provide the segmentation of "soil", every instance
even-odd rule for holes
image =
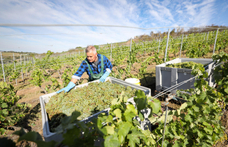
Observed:
[[[17,102],[20,103],[26,103],[31,105],[30,110],[29,110],[24,118],[14,126],[8,128],[8,129],[5,135],[1,136],[2,137],[6,137],[15,141],[19,138],[15,135],[12,135],[13,132],[20,129],[22,126],[26,132],[31,131],[35,131],[39,133],[43,137],[42,123],[41,112],[39,97],[45,94],[43,90],[40,87],[34,86],[29,82],[29,78],[26,77],[24,80],[18,80],[18,84],[13,83],[13,85],[17,91],[17,95],[21,97],[21,99]],[[151,89],[151,95],[153,96],[157,94],[158,93],[155,89],[155,63],[153,63],[147,67],[147,73],[146,73],[144,78],[140,79],[141,85],[147,87]],[[225,109],[221,121],[221,122],[226,129],[226,133],[228,133],[228,112],[227,108]],[[167,106],[171,109],[177,109],[182,105],[174,100],[171,100]],[[215,147],[223,147],[227,146],[228,147],[228,141],[226,140],[222,140],[215,145]],[[24,142],[22,142],[16,145],[19,147],[23,147],[27,145],[31,146],[32,147],[36,147],[36,144],[32,143]],[[133,66],[135,70],[132,71],[132,75],[133,74],[137,73],[141,66],[139,63],[134,63]],[[87,81],[88,76],[85,72],[82,76],[82,79],[84,79],[82,83],[86,83]],[[58,78],[59,76],[56,72],[55,74],[54,72],[53,77],[57,78],[60,83],[61,84],[62,84],[62,80]],[[49,82],[45,82],[42,86],[46,87],[44,86],[51,83],[49,83]],[[120,67],[123,68],[127,68],[124,65]],[[165,108],[164,104],[163,103],[162,110],[163,109]],[[161,99],[162,104],[165,99]],[[182,57],[184,57],[184,53],[183,52]],[[49,93],[53,92],[55,91],[49,91]],[[149,55],[147,54],[147,56],[151,56]],[[171,55],[174,56],[176,55]]]

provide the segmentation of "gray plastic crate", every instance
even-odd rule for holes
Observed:
[[[55,132],[50,132],[49,124],[48,119],[48,118],[45,107],[45,103],[48,103],[50,98],[54,95],[58,94],[55,92],[53,93],[52,93],[41,96],[40,97],[41,112],[42,118],[43,134],[45,141],[50,141],[55,140],[53,141],[58,141],[58,142],[62,140],[63,138],[61,134],[53,133]],[[148,88],[125,82],[125,81],[111,77],[109,77],[105,80],[107,81],[111,81],[109,82],[114,83],[122,85],[126,87],[129,86],[133,89],[141,90],[145,92],[146,95],[151,96],[151,90]],[[108,113],[109,109],[108,107],[107,109],[106,109],[95,114],[81,121],[86,123],[87,122],[93,118],[98,116],[99,114],[105,112],[103,113]],[[88,86],[89,83],[84,83],[86,84],[82,84],[77,86],[76,85],[74,89],[81,87]],[[128,102],[129,101],[133,102],[133,98],[129,98]],[[95,82],[99,82],[99,80],[95,80],[97,81],[92,81]]]
[[[212,77],[210,74],[212,72],[213,60],[211,59],[190,58],[177,58],[175,59],[162,64],[156,66],[156,90],[159,91],[163,90],[179,83],[194,77],[191,73],[192,69],[176,68],[166,67],[167,64],[172,64],[176,63],[192,61],[194,62],[204,64],[202,65],[208,64],[206,70],[210,76],[208,79],[209,85],[212,86],[214,85]],[[192,80],[184,84],[177,88],[177,90],[183,89],[187,89],[194,88],[194,81],[196,80]],[[175,90],[171,92],[175,93]]]

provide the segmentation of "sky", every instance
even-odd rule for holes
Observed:
[[[85,47],[88,45],[96,45],[126,41],[129,39],[139,35],[148,34],[152,31],[166,31],[170,27],[176,27],[180,26],[185,27],[201,27],[212,24],[217,25],[223,25],[228,26],[228,0],[143,0],[63,0],[0,0],[0,25],[5,24],[57,24],[66,24],[107,25],[124,26],[137,27],[134,28],[108,27],[86,26],[61,26],[39,27],[22,27],[0,26],[0,51],[17,51],[41,53],[45,53],[49,50],[56,52],[66,51],[80,46]],[[159,27],[168,27],[161,29],[151,29],[145,30],[136,28],[156,28]]]

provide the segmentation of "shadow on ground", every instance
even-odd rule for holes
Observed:
[[[39,113],[39,115],[41,110],[40,103],[39,103],[37,104],[31,109],[29,109],[24,118],[18,122],[15,126],[18,127],[22,127],[28,130],[28,131],[32,131],[32,127],[29,125],[31,121],[35,121],[40,118],[38,116],[37,114]]]

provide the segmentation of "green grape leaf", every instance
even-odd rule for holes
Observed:
[[[144,92],[142,90],[138,90],[135,92],[135,96],[139,98],[145,98],[146,97]]]
[[[104,146],[109,147],[117,147],[121,145],[119,141],[116,133],[111,135],[110,135],[104,138],[105,139],[104,144]]]
[[[118,128],[119,128],[118,132],[119,140],[121,143],[125,143],[124,142],[126,136],[129,132],[131,128],[132,124],[128,122],[124,122],[120,123]]]
[[[151,108],[153,113],[155,113],[155,114],[159,112],[161,108],[161,104],[159,100],[157,99],[153,99],[153,101],[148,103]]]
[[[1,107],[3,108],[7,108],[8,107],[7,103],[2,103]]]
[[[138,112],[136,108],[131,104],[128,104],[127,106],[127,110],[129,110],[129,111],[134,113],[136,116],[138,113]]]
[[[10,114],[9,113],[7,109],[3,109],[2,112],[2,114],[6,116],[6,115]]]
[[[129,133],[127,136],[127,139],[129,139],[129,141],[128,145],[131,147],[135,147],[135,144],[139,144],[140,143],[140,139],[138,138],[145,136],[142,134],[143,133],[137,130],[135,128],[130,135]]]
[[[134,101],[135,101],[138,111],[140,111],[143,109],[147,106],[147,97],[138,97],[138,96],[134,98]],[[144,93],[144,92],[143,92]],[[145,94],[144,95],[145,95]]]
[[[228,94],[228,86],[226,89],[223,90]]]
[[[115,109],[113,112],[117,117],[121,119],[122,118],[122,114],[120,109]]]
[[[137,116],[132,112],[130,110],[126,110],[124,113],[124,115],[125,119],[129,122],[132,122],[133,117]]]
[[[186,121],[192,122],[192,119],[190,115],[188,114],[186,115],[184,116],[186,117],[184,117]]]
[[[138,117],[139,115],[140,120],[144,120],[144,117],[140,111],[139,113]]]
[[[18,142],[23,140],[35,142],[38,141],[42,141],[42,138],[40,134],[36,132],[32,131],[30,132],[29,132],[19,137]]]

